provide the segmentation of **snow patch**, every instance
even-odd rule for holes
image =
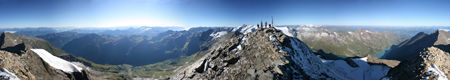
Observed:
[[[143,31],[147,31],[153,29],[149,27],[148,28],[144,28]]]
[[[349,34],[353,34],[353,32],[348,32]]]
[[[0,76],[3,76],[1,77],[0,78],[0,80],[20,80],[15,74],[10,72],[6,69],[5,68],[1,68],[0,72]]]
[[[277,41],[277,39],[274,35],[270,35],[272,36],[269,36],[270,41]]]
[[[360,60],[367,62],[367,57],[362,57],[364,58],[357,58]]]
[[[430,68],[429,66],[427,70],[428,72],[438,76],[438,80],[448,80],[446,75],[440,70],[439,70],[438,66],[437,68],[434,64],[431,64]]]
[[[183,31],[184,30],[187,31],[191,29],[193,27],[184,27]]]
[[[222,36],[227,34],[229,32],[225,31],[221,31],[219,32],[218,32],[210,34],[211,37],[213,37],[213,39],[218,38]]]
[[[281,30],[284,34],[288,36],[292,37],[294,36],[290,33],[288,28],[286,27],[275,27],[276,29]]]
[[[243,34],[247,34],[247,33],[255,31],[257,28],[257,26],[247,25],[242,25],[244,26],[237,27],[232,30],[233,31],[237,31]]]
[[[32,51],[36,53],[47,63],[54,68],[61,70],[65,72],[71,73],[72,72],[81,72],[82,68],[75,65],[70,62],[67,61],[58,57],[54,56],[45,50],[43,49],[31,49]]]
[[[5,31],[3,32],[12,33],[16,33],[16,31]]]
[[[238,45],[237,48],[238,50],[242,50],[242,46],[240,45]]]
[[[323,36],[329,36],[328,33],[323,32],[322,31],[320,35]]]

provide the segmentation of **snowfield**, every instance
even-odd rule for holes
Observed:
[[[225,31],[222,31],[218,32],[210,34],[211,38],[212,36],[214,40],[215,39],[227,34],[229,32]]]
[[[67,61],[58,57],[54,56],[45,50],[43,49],[31,49],[32,51],[36,53],[47,63],[54,68],[61,70],[65,72],[71,73],[72,72],[81,72],[82,68],[75,65],[70,62]]]
[[[232,30],[233,31],[237,31],[243,34],[247,34],[247,33],[255,31],[257,28],[257,26],[248,25],[244,25],[244,26],[237,27]]]
[[[428,67],[427,71],[432,74],[437,75],[438,75],[438,80],[448,80],[446,75],[440,70],[438,69],[440,68],[436,67],[433,63],[430,67]]]
[[[288,28],[286,27],[275,27],[276,29],[281,30],[284,34],[288,36],[292,37],[294,36],[290,33]]]
[[[0,76],[4,76],[2,77],[0,77],[0,80],[4,80],[4,78],[9,78],[9,80],[20,80],[15,74],[10,72],[4,68],[1,68],[0,72]]]

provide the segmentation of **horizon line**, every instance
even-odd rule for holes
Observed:
[[[12,26],[14,27],[8,26],[0,26],[0,28],[69,28],[67,27],[72,28],[115,28],[138,27],[181,27],[185,28],[200,27],[238,27],[244,25],[256,25],[254,24],[243,24],[239,25],[209,25],[193,26],[189,26],[171,25],[144,25],[140,26],[136,25],[122,26]],[[403,27],[450,27],[450,25],[449,24],[443,25],[391,25],[373,24],[277,24],[275,25],[284,26],[350,26],[369,26],[390,27],[394,26]]]

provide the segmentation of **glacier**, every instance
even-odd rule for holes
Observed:
[[[281,32],[288,36],[292,37],[294,36],[290,33],[288,28],[286,27],[274,27],[277,29],[283,31]]]
[[[39,55],[39,57],[40,57],[47,63],[52,67],[63,71],[66,72],[70,73],[73,72],[81,72],[82,68],[73,64],[70,62],[55,56],[54,56],[45,50],[43,49],[31,49],[31,50]]]
[[[215,39],[227,34],[229,32],[225,31],[222,31],[218,32],[210,34],[211,38],[212,36],[214,40]]]

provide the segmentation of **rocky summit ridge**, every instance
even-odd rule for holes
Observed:
[[[346,60],[326,60],[318,57],[301,41],[295,38],[285,35],[283,29],[277,29],[273,27],[265,28],[260,28],[253,26],[244,25],[223,36],[220,41],[211,46],[208,51],[204,51],[204,56],[197,61],[191,64],[178,68],[176,73],[168,79],[179,80],[217,79],[225,80],[270,79],[334,79],[343,80],[382,79],[387,77],[385,76],[390,69],[398,64],[395,60],[393,64],[385,62],[393,62],[388,60],[386,61],[372,58],[374,57],[354,58]]]
[[[399,65],[391,70],[388,75],[392,79],[397,80],[401,79],[416,80],[428,79],[435,80],[448,80],[450,75],[450,56],[449,52],[450,48],[450,35],[447,31],[439,30],[431,34],[419,33],[415,36],[410,39],[403,42],[397,46],[396,46],[388,53],[383,57],[388,58],[397,59],[403,61]]]

